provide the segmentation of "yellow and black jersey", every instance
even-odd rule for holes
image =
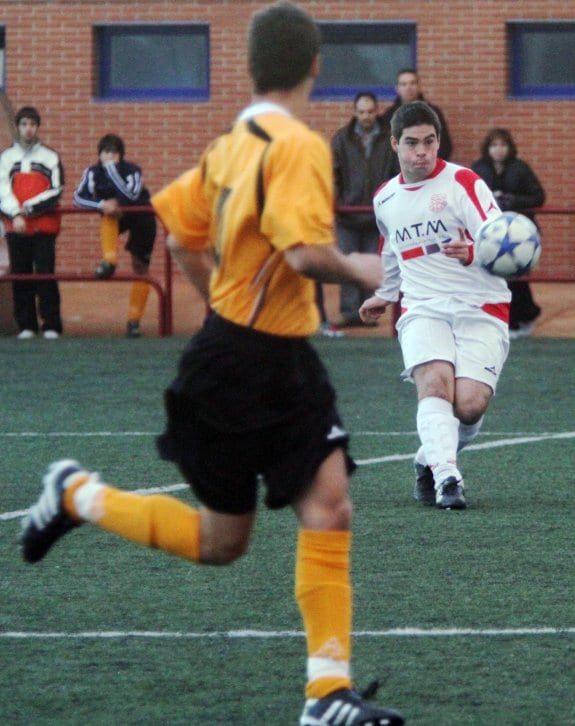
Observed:
[[[333,243],[333,186],[330,148],[321,137],[280,107],[269,103],[259,103],[249,107],[240,115],[230,132],[216,139],[205,152],[198,167],[185,173],[153,197],[152,204],[165,225],[178,242],[191,250],[213,249],[216,264],[210,283],[210,305],[221,316],[237,324],[270,334],[285,336],[307,336],[315,332],[319,322],[313,281],[297,274],[284,260],[284,251],[295,245],[327,245]]]

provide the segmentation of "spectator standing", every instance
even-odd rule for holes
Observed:
[[[64,170],[57,152],[43,143],[38,136],[41,119],[38,110],[31,106],[23,106],[16,115],[17,138],[11,146],[0,154],[0,207],[4,220],[11,272],[15,274],[54,274],[56,261],[56,241],[61,225],[61,217],[58,207],[64,186]],[[36,281],[14,281],[13,286],[14,315],[19,331],[17,336],[20,340],[33,338],[41,330],[45,339],[57,339],[62,332],[59,286],[55,280],[40,280]]]
[[[402,104],[412,102],[417,100],[424,101],[434,110],[438,117],[442,128],[438,157],[447,161],[452,157],[453,146],[446,119],[440,108],[426,100],[421,90],[420,80],[417,70],[413,68],[403,68],[397,72],[395,88],[397,95],[392,105],[380,116],[379,120],[383,127],[389,129],[393,115]],[[400,169],[397,155],[392,154],[392,160],[388,179],[398,174]]]
[[[384,241],[382,255],[384,283],[360,310],[362,318],[377,317],[402,294],[402,312],[396,326],[405,366],[402,377],[415,382],[418,398],[416,422],[421,445],[415,457],[416,480],[415,499],[445,509],[464,509],[466,505],[463,478],[457,464],[457,453],[477,436],[508,353],[508,319],[510,294],[504,280],[489,274],[473,260],[473,239],[484,220],[501,213],[488,185],[473,171],[438,158],[441,128],[437,114],[425,102],[418,101],[401,105],[391,119],[392,147],[398,155],[401,173],[383,185],[373,199],[376,219]]]
[[[320,325],[318,331],[318,335],[322,337],[333,338],[338,339],[344,337],[345,333],[329,320],[328,317],[325,305],[325,300],[323,287],[321,283],[316,281],[316,302],[320,318]]]
[[[118,237],[128,231],[126,249],[130,252],[133,272],[137,275],[147,275],[156,234],[156,220],[153,212],[125,212],[123,208],[137,206],[146,206],[150,204],[150,195],[143,182],[143,175],[140,166],[125,159],[125,146],[122,138],[114,134],[107,134],[100,139],[97,149],[99,161],[85,170],[79,185],[74,193],[74,203],[79,207],[97,210],[101,213],[100,238],[103,258],[96,270],[96,277],[103,279],[111,277],[116,270],[118,253]],[[143,281],[134,281],[131,288],[128,311],[127,336],[133,338],[141,337],[140,323],[149,294],[149,285]]]
[[[472,168],[482,178],[493,191],[500,207],[504,211],[510,210],[524,214],[535,222],[535,214],[529,210],[543,205],[545,201],[545,193],[540,181],[528,163],[518,157],[517,147],[511,132],[504,128],[492,128],[485,137],[481,145],[481,158],[473,163]],[[541,308],[535,303],[528,280],[517,280],[507,282],[511,293],[510,318],[509,322],[510,338],[529,336],[534,329],[535,321],[541,312]]]
[[[170,232],[169,245],[176,260],[213,309],[181,358],[178,376],[166,393],[168,426],[159,443],[162,456],[176,463],[203,505],[198,509],[167,495],[140,496],[107,485],[69,459],[52,464],[44,479],[44,491],[25,519],[22,540],[24,558],[31,563],[42,559],[56,540],[80,523],[89,522],[125,538],[202,564],[225,565],[246,553],[255,519],[260,475],[267,490],[267,503],[271,508],[292,507],[300,525],[296,550],[295,593],[306,631],[308,651],[306,699],[299,726],[334,724],[392,726],[405,722],[396,712],[367,703],[353,688],[350,666],[352,599],[350,576],[351,509],[347,480],[354,466],[347,454],[349,438],[337,413],[335,395],[324,366],[308,339],[319,325],[314,280],[337,283],[351,278],[367,288],[378,286],[382,274],[377,255],[342,255],[333,243],[333,183],[329,145],[301,121],[319,68],[320,32],[310,16],[298,6],[283,1],[257,11],[251,23],[248,44],[254,96],[228,132],[210,144],[197,167],[187,172],[153,197],[153,205]],[[261,723],[263,715],[254,714],[250,722]]]
[[[387,127],[377,120],[378,104],[377,99],[371,92],[361,91],[355,96],[353,104],[354,113],[348,124],[337,131],[332,139],[332,147],[336,206],[364,206],[371,207],[374,193],[379,186],[388,176],[393,157],[389,144]],[[379,246],[379,235],[372,211],[364,213],[337,213],[336,218],[336,234],[339,248],[345,255],[355,252],[376,253]],[[374,292],[347,281],[340,287],[340,308],[341,318],[337,323],[337,327],[348,327],[362,324],[358,312],[361,302]]]

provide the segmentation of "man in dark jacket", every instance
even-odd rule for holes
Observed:
[[[341,207],[360,206],[371,207],[374,193],[383,181],[388,178],[394,160],[389,141],[389,128],[377,120],[378,99],[370,92],[361,91],[355,96],[353,104],[354,114],[348,124],[337,131],[332,140],[336,210]],[[336,216],[336,227],[338,246],[345,255],[354,252],[377,252],[379,244],[379,235],[371,210],[365,213],[338,212]],[[358,310],[363,302],[374,291],[363,290],[349,282],[341,285],[340,304],[341,319],[338,323],[338,327],[361,325]]]
[[[395,87],[397,95],[392,105],[377,119],[383,128],[389,128],[393,114],[403,104],[418,100],[425,101],[435,112],[439,118],[441,125],[441,135],[438,156],[445,160],[449,160],[452,154],[453,146],[446,119],[439,107],[430,103],[425,98],[421,91],[419,77],[417,71],[412,68],[403,68],[397,74]],[[400,172],[397,155],[392,155],[393,159],[388,179]]]

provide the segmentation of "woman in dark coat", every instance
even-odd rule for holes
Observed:
[[[494,128],[486,136],[481,145],[481,158],[472,164],[472,168],[492,189],[500,207],[504,211],[510,210],[521,213],[534,220],[534,214],[526,210],[542,206],[545,200],[545,192],[538,178],[529,165],[517,156],[517,148],[510,131],[502,128]],[[535,302],[528,282],[523,280],[508,282],[512,295],[510,314],[510,338],[531,335],[536,318],[540,315],[541,309]]]

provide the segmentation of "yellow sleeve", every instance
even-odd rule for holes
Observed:
[[[334,243],[334,220],[333,175],[329,145],[318,135],[311,132],[275,142],[265,165],[266,200],[261,222],[262,230],[276,249],[283,250],[300,243],[310,245]]]
[[[176,179],[153,196],[151,200],[151,204],[162,222],[172,236],[182,245],[192,250],[201,250],[209,247],[210,209],[204,193],[202,174],[200,166],[186,172]]]

